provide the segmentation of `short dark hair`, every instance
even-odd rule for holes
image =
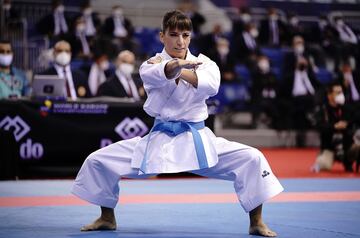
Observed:
[[[6,39],[0,39],[0,44],[10,44],[11,46],[11,41]]]
[[[163,18],[162,25],[162,32],[164,33],[168,30],[173,30],[177,29],[182,30],[180,31],[187,30],[192,31],[192,24],[191,19],[186,16],[185,14],[178,10],[174,10],[166,13]]]
[[[334,88],[334,87],[338,86],[342,87],[342,84],[338,81],[336,80],[331,82],[326,86],[326,90],[327,94],[331,94],[333,92]]]

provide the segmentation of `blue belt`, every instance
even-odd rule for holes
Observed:
[[[192,133],[194,144],[199,165],[199,169],[208,168],[208,164],[202,140],[198,130],[203,129],[205,126],[204,121],[198,122],[193,122],[171,121],[162,121],[156,118],[154,125],[149,133],[146,147],[143,160],[140,169],[144,174],[146,171],[147,153],[148,147],[152,132],[159,131],[164,133],[169,136],[174,137],[184,132],[189,131]]]

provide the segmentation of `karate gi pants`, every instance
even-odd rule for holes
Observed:
[[[218,154],[219,162],[213,167],[199,170],[187,171],[192,173],[206,177],[232,181],[240,203],[245,211],[249,212],[272,197],[280,193],[284,189],[276,178],[263,154],[258,150],[252,147],[235,142],[232,142],[220,137],[215,137],[214,142]],[[124,177],[129,178],[145,178],[152,175],[138,175],[139,169],[131,168],[131,162],[133,151],[139,139],[134,137],[133,139],[121,141],[100,149],[89,155],[82,166],[76,178],[72,191],[78,197],[96,205],[111,208],[115,208],[119,198],[119,180]]]

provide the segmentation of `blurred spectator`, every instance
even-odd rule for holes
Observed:
[[[189,0],[182,0],[178,6],[178,9],[181,11],[191,19],[192,23],[193,30],[194,36],[201,34],[201,27],[206,21],[205,17],[197,11],[197,6],[193,1]]]
[[[105,53],[98,50],[99,51],[95,51],[93,59],[94,62],[88,67],[84,67],[82,68],[87,76],[88,76],[88,82],[89,86],[92,96],[96,96],[99,86],[106,81],[107,78],[111,76],[110,67],[110,63],[108,57]]]
[[[238,38],[239,35],[242,34],[243,30],[245,29],[245,25],[246,25],[252,22],[252,17],[251,13],[250,8],[246,7],[241,7],[239,10],[239,16],[233,21],[233,25],[232,29],[233,37],[234,39]]]
[[[20,19],[20,14],[13,8],[11,4],[11,0],[4,0],[2,5],[1,6],[1,14],[4,18],[4,22],[6,26],[11,25],[13,25],[14,21],[16,21]]]
[[[70,64],[71,60],[71,47],[69,43],[63,40],[57,42],[54,47],[54,62],[52,66],[40,74],[49,75],[57,75],[61,78],[64,78],[66,82],[66,86],[64,90],[64,94],[69,98],[75,100],[79,97],[87,97],[91,96],[90,89],[89,90],[87,79],[85,75],[82,71],[72,69]]]
[[[351,163],[347,157],[347,152],[352,143],[351,114],[344,105],[345,99],[341,85],[338,83],[332,83],[327,88],[327,95],[326,102],[316,108],[316,120],[318,129],[320,133],[321,145],[321,150],[320,154],[316,159],[316,161],[312,168],[313,172],[318,172],[322,170],[330,170],[334,161],[339,161],[343,163],[346,171],[352,171]]]
[[[326,15],[321,15],[318,20],[318,23],[308,32],[307,39],[311,42],[316,44],[314,45],[320,45],[323,50],[326,56],[330,57],[333,61],[334,66],[330,68],[332,71],[336,67],[340,65],[341,51],[340,43],[338,37],[338,33],[336,29],[331,25]]]
[[[66,38],[69,43],[70,43],[72,50],[72,58],[75,59],[90,59],[92,56],[92,43],[86,35],[85,28],[86,28],[85,21],[83,17],[79,17],[75,20],[72,31],[70,32]]]
[[[52,3],[52,13],[42,18],[37,24],[37,28],[39,32],[43,34],[56,41],[56,40],[63,39],[69,31],[70,22],[70,18],[66,12],[65,11],[65,7],[62,2],[62,0],[53,0]]]
[[[291,46],[293,37],[298,35],[304,37],[305,37],[306,31],[304,27],[299,23],[299,19],[297,15],[293,12],[288,12],[287,17],[287,21],[285,25],[286,29],[286,35],[285,33],[286,43]]]
[[[205,53],[203,54],[207,55],[211,54],[211,51],[216,48],[216,43],[219,38],[226,38],[225,33],[224,33],[221,25],[219,24],[215,24],[213,27],[213,28],[212,32],[209,33],[201,36],[199,39],[198,47],[199,51]]]
[[[145,94],[139,75],[135,78],[133,72],[134,74],[135,62],[135,56],[131,51],[126,50],[121,52],[120,52],[117,58],[116,63],[116,69],[115,74],[102,84],[100,86],[98,90],[98,96],[108,96],[117,97],[130,98],[138,102]]]
[[[90,38],[90,39],[96,36],[97,32],[98,32],[101,25],[101,22],[98,16],[98,13],[94,12],[92,7],[91,6],[91,2],[90,0],[86,0],[84,4],[82,6],[80,17],[82,17],[84,19],[85,29],[85,34],[88,39]]]
[[[123,8],[119,5],[115,5],[112,9],[112,15],[105,20],[103,27],[103,31],[105,35],[111,42],[113,46],[113,50],[109,52],[110,59],[117,56],[113,54],[116,52],[127,49],[128,50],[134,50],[135,46],[132,37],[133,37],[134,29],[130,20],[125,17]]]
[[[315,102],[315,96],[316,96],[320,85],[316,79],[314,72],[306,54],[303,38],[299,36],[295,36],[293,42],[293,52],[289,53],[285,58],[283,85],[282,86],[282,95],[287,99],[283,102],[288,106],[287,112],[289,112],[288,119],[289,119],[287,124],[292,128],[298,129],[300,132],[309,128],[311,124],[309,119]],[[299,133],[299,142],[301,145],[301,137]]]
[[[253,67],[251,74],[252,81],[251,90],[252,112],[253,124],[255,128],[261,126],[269,127],[278,128],[279,114],[277,106],[278,88],[278,81],[274,74],[271,70],[270,63],[268,57],[260,55],[257,59],[256,67]]]
[[[259,47],[257,43],[257,38],[259,33],[257,29],[255,24],[249,23],[247,24],[246,24],[244,29],[242,32],[235,41],[235,48],[236,54],[238,61],[242,63],[247,65],[249,68],[253,67],[254,63],[256,63],[256,59],[257,57],[260,53]]]
[[[223,38],[218,38],[217,42],[216,43],[216,47],[214,50],[210,52],[209,57],[214,61],[215,61],[218,66],[220,70],[222,83],[227,82],[233,82],[236,80],[235,65],[236,61],[234,56],[230,51],[230,47],[229,42],[227,39]]]
[[[12,66],[13,58],[13,53],[10,41],[0,40],[0,99],[14,99],[19,98],[23,96],[30,96],[31,90],[28,79],[26,77],[24,72]]]
[[[354,114],[353,117],[355,122],[360,126],[360,74],[359,70],[352,70],[350,63],[346,62],[344,62],[342,66],[340,71],[338,73],[337,78],[339,82],[343,87],[344,92],[346,100],[346,102],[348,106]]]
[[[344,20],[341,16],[334,17],[335,27],[338,32],[339,37],[341,44],[342,61],[355,60],[358,56],[358,40],[353,30],[346,24]],[[355,67],[355,63],[353,66]]]
[[[285,25],[280,18],[279,14],[275,8],[269,8],[268,10],[268,14],[267,19],[261,21],[259,39],[260,43],[267,46],[278,47],[282,45],[285,41],[285,36],[286,32]]]

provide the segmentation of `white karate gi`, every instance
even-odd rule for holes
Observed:
[[[139,169],[144,157],[144,153],[148,140],[148,135],[142,138],[138,137],[118,142],[96,151],[88,156],[79,172],[71,192],[83,199],[100,206],[114,208],[118,201],[119,189],[118,182],[121,177],[142,178],[161,173],[171,173],[187,171],[203,176],[233,181],[235,190],[242,206],[247,213],[282,191],[283,188],[273,173],[263,154],[257,149],[239,143],[228,141],[224,138],[216,137],[210,129],[206,127],[198,131],[202,139],[209,168],[199,169],[197,157],[191,132],[185,132],[174,137],[169,136],[162,132],[153,132],[148,146],[145,175]],[[172,79],[167,79],[164,72],[165,65],[172,59],[163,49],[162,53],[155,55],[156,59],[161,59],[161,63],[144,62],[140,68],[140,75],[143,81],[148,97],[144,105],[144,110],[152,117],[167,121],[176,121],[197,122],[205,120],[208,116],[207,107],[205,102],[207,98],[216,94],[220,83],[220,72],[216,64],[208,58],[202,55],[197,58],[188,51],[186,60],[198,60],[204,62],[196,70],[199,86],[195,88],[184,80],[180,80],[177,85],[175,81],[178,75]]]

